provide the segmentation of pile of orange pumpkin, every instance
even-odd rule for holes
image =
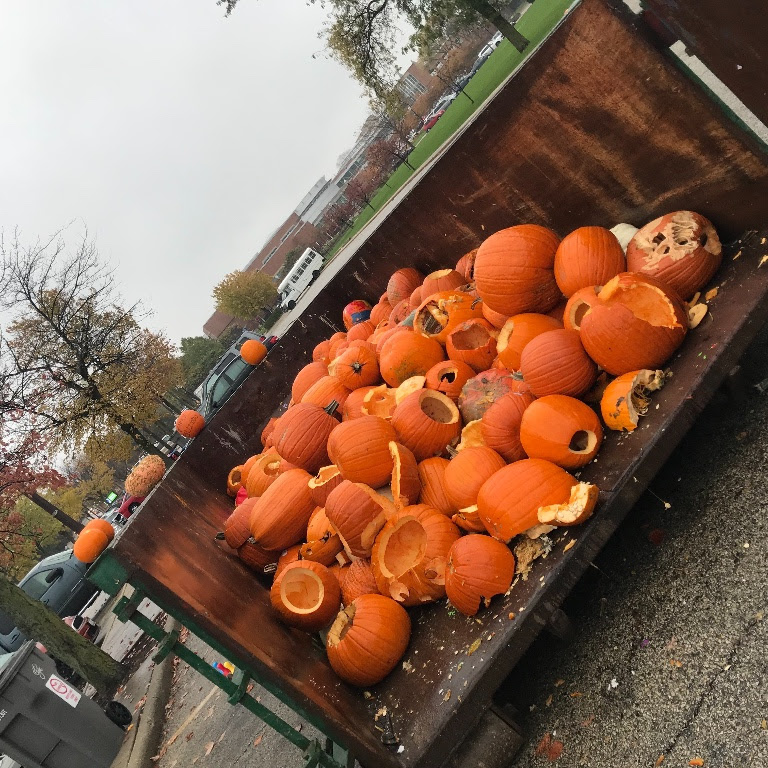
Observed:
[[[242,501],[226,522],[222,537],[246,564],[261,574],[274,573],[270,602],[284,623],[311,632],[324,630],[329,663],[342,679],[363,687],[385,678],[403,656],[411,634],[407,609],[446,597],[457,610],[470,616],[510,589],[516,568],[509,542],[522,533],[534,537],[556,526],[577,525],[593,515],[599,490],[569,474],[590,462],[600,449],[605,426],[632,431],[648,405],[649,393],[664,383],[663,365],[687,336],[690,306],[684,303],[709,282],[721,262],[720,243],[712,225],[696,213],[681,211],[660,218],[633,233],[625,249],[610,229],[583,226],[562,239],[541,225],[519,225],[497,232],[452,267],[425,276],[410,267],[396,271],[367,319],[356,300],[343,313],[346,330],[316,345],[312,358],[294,379],[288,411],[268,423],[261,437],[264,450],[230,472],[227,491]]]

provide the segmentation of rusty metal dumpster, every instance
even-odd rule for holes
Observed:
[[[444,764],[488,710],[493,693],[543,627],[632,506],[768,318],[768,246],[768,169],[764,149],[661,52],[673,27],[664,1],[650,3],[654,13],[635,17],[619,0],[583,0],[439,157],[413,181],[396,208],[366,237],[340,255],[336,275],[276,348],[195,441],[91,571],[90,578],[112,594],[128,581],[246,671],[237,681],[220,681],[233,702],[239,700],[307,751],[312,764],[340,765],[345,749],[367,767],[436,768]],[[213,538],[231,508],[223,483],[229,468],[260,448],[259,433],[297,372],[351,296],[376,300],[394,268],[413,265],[427,272],[453,262],[493,231],[522,221],[543,224],[562,234],[584,224],[644,223],[665,210],[698,210],[714,222],[727,245],[711,320],[698,328],[670,363],[675,376],[655,401],[659,405],[629,439],[609,434],[599,459],[580,475],[601,488],[600,510],[585,526],[557,534],[551,554],[536,564],[535,575],[474,620],[450,614],[443,603],[429,606],[414,615],[414,633],[405,659],[411,671],[399,668],[366,696],[341,682],[329,668],[322,648],[307,636],[280,625],[269,608],[268,587],[217,548]],[[256,679],[327,733],[336,746],[314,746],[247,700],[247,676]],[[170,636],[162,639],[161,653],[190,654]],[[690,12],[701,21],[712,3]],[[386,728],[375,717],[385,707],[388,714]]]

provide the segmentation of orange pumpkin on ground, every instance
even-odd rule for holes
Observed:
[[[387,289],[387,299],[392,307],[396,307],[398,303],[405,299],[409,299],[413,291],[422,284],[424,278],[422,274],[413,268],[403,268],[393,273],[388,282]]]
[[[575,292],[569,299],[565,307],[563,314],[563,324],[566,329],[573,330],[580,330],[581,321],[586,313],[593,305],[597,303],[597,298],[602,286],[592,285],[581,289]]]
[[[283,550],[303,540],[309,519],[315,507],[308,485],[310,475],[304,469],[295,469],[286,472],[278,477],[255,503],[252,509],[250,522],[251,534],[256,543],[268,550]]]
[[[481,422],[481,432],[486,446],[500,454],[506,462],[514,462],[525,458],[526,454],[520,441],[520,428],[524,412],[536,400],[530,392],[510,392],[493,403],[483,415]]]
[[[330,351],[329,355],[331,362],[349,347],[349,343],[346,338],[335,341],[331,343]]]
[[[262,431],[260,438],[263,447],[267,448],[271,446],[273,442],[271,436],[272,435],[277,418],[274,417],[270,418]]]
[[[425,376],[425,387],[443,393],[456,403],[465,383],[475,376],[475,371],[465,363],[449,360],[438,363],[428,370]]]
[[[205,425],[205,418],[195,410],[187,409],[182,411],[176,419],[174,427],[177,432],[181,435],[188,438],[193,438],[198,435]]]
[[[559,288],[566,297],[571,297],[577,290],[594,285],[603,285],[618,274],[626,270],[626,262],[623,249],[615,235],[608,229],[597,226],[587,226],[576,229],[565,237],[559,245],[555,256],[554,273]]]
[[[301,546],[299,543],[288,548],[280,553],[273,576],[276,579],[279,574],[291,563],[301,560],[300,551]]]
[[[295,403],[300,403],[304,395],[316,382],[328,375],[328,365],[323,362],[313,362],[303,367],[298,373],[294,379],[291,390],[291,397]]]
[[[336,618],[341,601],[341,593],[338,581],[323,564],[302,560],[287,565],[273,582],[270,592],[270,602],[284,623],[309,632],[325,628]]]
[[[427,506],[419,505],[405,508],[389,519],[376,538],[371,557],[372,568],[380,592],[407,606],[412,606],[440,599],[445,595],[445,572],[450,548],[460,535],[458,528],[444,515]]]
[[[85,525],[83,530],[90,529],[94,529],[102,531],[106,535],[109,542],[113,540],[115,533],[113,526],[106,520],[102,518],[97,518],[90,521]]]
[[[530,393],[530,389],[524,380],[522,374],[504,369],[489,369],[478,374],[466,382],[462,389],[459,397],[458,404],[463,420],[467,423],[481,419],[486,410],[498,399],[509,392]]]
[[[329,464],[326,446],[331,433],[340,424],[334,414],[339,404],[333,401],[326,408],[307,402],[302,402],[291,407],[279,418],[275,428],[274,447],[284,460],[302,468],[312,474],[316,473],[320,468]]]
[[[482,317],[482,304],[467,293],[456,290],[450,290],[433,294],[418,306],[414,317],[413,326],[416,332],[440,342],[444,344],[449,333],[461,323],[473,319]]]
[[[409,311],[414,311],[419,307],[422,302],[422,286],[418,286],[411,294],[409,298]]]
[[[650,393],[658,390],[664,385],[665,379],[664,372],[660,370],[646,370],[628,372],[616,378],[607,385],[600,401],[601,412],[606,425],[610,429],[620,431],[633,431],[637,426],[640,417],[646,413],[650,404]]]
[[[251,539],[247,539],[237,550],[237,555],[241,562],[249,568],[259,574],[266,575],[274,572],[280,553],[267,550],[254,543]]]
[[[382,595],[364,594],[357,598],[339,614],[328,632],[326,646],[329,663],[338,676],[348,683],[360,687],[372,685],[381,681],[395,668],[405,652],[410,638],[411,624],[406,610],[396,602]]]
[[[321,362],[327,365],[330,361],[330,348],[331,342],[328,340],[323,340],[314,347],[312,357],[313,361],[317,362]]]
[[[522,313],[509,318],[500,331],[497,344],[497,354],[500,361],[508,370],[515,371],[520,369],[521,355],[524,348],[535,337],[547,331],[563,328],[563,323],[547,315],[532,313]]]
[[[341,579],[342,602],[345,606],[349,605],[362,594],[380,594],[372,568],[370,560],[366,559],[356,559],[344,570]]]
[[[401,443],[410,449],[418,461],[442,453],[450,442],[459,436],[461,429],[461,418],[457,407],[447,396],[433,390],[423,389],[408,396],[396,407],[391,419],[391,423]]]
[[[496,356],[497,344],[496,340],[497,332],[485,319],[473,319],[464,322],[455,327],[448,335],[446,341],[446,352],[451,360],[467,363],[477,373],[489,369]]]
[[[370,320],[374,326],[378,326],[382,322],[388,320],[393,308],[388,301],[384,300],[376,304],[371,311]]]
[[[375,329],[375,325],[371,320],[366,320],[352,326],[347,333],[347,341],[350,342],[361,340],[365,340],[372,334]]]
[[[501,542],[488,536],[473,534],[458,539],[451,547],[446,574],[446,591],[449,601],[462,613],[469,616],[475,616],[483,603],[484,607],[488,606],[493,596],[506,593],[510,587],[515,571],[515,559],[509,548]]]
[[[457,509],[448,498],[445,489],[445,472],[450,460],[439,457],[432,457],[421,461],[418,465],[419,478],[421,485],[421,492],[419,498],[419,502],[437,510],[443,514],[451,516]]]
[[[537,336],[526,345],[521,354],[521,370],[524,379],[533,394],[537,397],[553,394],[562,394],[577,397],[590,389],[597,377],[597,367],[584,349],[578,332],[562,329],[545,332]]]
[[[328,406],[331,402],[336,401],[339,407],[343,407],[350,392],[335,376],[326,375],[319,379],[305,392],[300,401],[303,404],[312,404],[324,408]]]
[[[107,547],[109,543],[109,538],[105,532],[96,528],[84,528],[77,537],[73,549],[73,554],[76,559],[84,563],[93,563]]]
[[[564,296],[559,303],[545,314],[561,322],[563,321],[563,316],[565,308],[567,304],[567,301]]]
[[[515,536],[539,524],[538,511],[540,507],[564,503],[569,499],[571,487],[577,483],[576,479],[561,468],[548,461],[540,459],[525,459],[506,466],[490,477],[480,489],[477,503],[479,515],[490,534],[499,540],[508,541]]]
[[[331,433],[327,448],[330,459],[338,468],[345,480],[364,483],[372,487],[377,488],[389,482],[393,468],[393,462],[389,449],[389,443],[398,440],[395,431],[389,422],[376,416],[363,416],[341,424]]]
[[[452,458],[445,470],[444,484],[446,495],[454,508],[460,509],[476,504],[478,492],[485,481],[492,475],[506,465],[505,461],[496,451],[484,446],[466,448]]]
[[[633,237],[627,247],[627,271],[646,274],[663,282],[674,290],[682,299],[688,299],[707,284],[715,274],[722,260],[722,248],[717,232],[709,220],[699,214],[689,211],[677,211],[658,218],[642,227]]]
[[[345,306],[342,312],[342,318],[344,325],[348,332],[352,328],[358,324],[368,320],[371,309],[371,305],[367,301],[358,299],[350,302]]]
[[[248,339],[241,345],[240,354],[243,360],[248,364],[254,366],[266,358],[268,349],[261,341],[254,339]]]
[[[388,518],[393,516],[396,512],[394,504],[385,497],[364,484],[344,481],[330,493],[326,501],[326,515],[336,530],[347,553],[352,557],[369,557],[376,537]]]
[[[555,281],[553,270],[556,251],[560,241],[556,234],[547,228],[536,225],[525,224],[511,227],[495,233],[485,240],[478,249],[474,267],[475,286],[478,294],[491,310],[509,316],[525,312],[546,312],[559,302],[562,295]]]
[[[445,353],[439,342],[416,333],[397,333],[387,339],[381,347],[379,354],[379,361],[381,376],[389,386],[396,387],[412,376],[423,375],[435,364],[445,359]]]
[[[431,273],[427,275],[423,282],[421,295],[426,299],[434,294],[458,288],[466,284],[467,281],[464,275],[452,269],[443,269]]]
[[[391,324],[396,325],[402,323],[410,313],[409,301],[408,299],[404,299],[394,306],[388,320]]]
[[[348,349],[333,361],[329,367],[329,374],[334,376],[349,390],[355,390],[359,388],[373,385],[379,382],[380,378],[378,361],[375,351],[367,347],[357,346]]]
[[[380,356],[384,344],[393,336],[399,333],[412,333],[413,329],[408,326],[395,325],[395,326],[389,328],[377,338],[375,343],[377,354]]]
[[[606,371],[617,376],[631,371],[660,368],[673,354],[683,341],[688,329],[688,319],[685,307],[675,292],[657,280],[645,275],[622,273],[607,283],[598,294],[597,301],[581,320],[580,333],[581,340],[589,356]]]
[[[566,469],[577,469],[589,463],[599,451],[603,437],[603,430],[598,416],[588,405],[574,398],[561,395],[550,395],[539,399],[530,404],[523,414],[520,429],[520,440],[527,455],[531,458],[546,459]]]
[[[224,531],[216,538],[223,538],[230,547],[235,550],[244,544],[251,535],[250,530],[250,515],[258,498],[248,498],[233,511],[226,520],[224,524]]]

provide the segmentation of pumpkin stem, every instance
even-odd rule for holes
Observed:
[[[225,539],[225,533],[223,532],[219,532],[214,536],[214,540],[220,541]]]
[[[457,456],[459,452],[451,445],[447,445],[446,448],[446,453],[453,458]]]
[[[482,298],[481,297],[477,297],[472,303],[471,305],[471,309],[474,309],[480,301],[481,302],[482,302]]]
[[[324,409],[325,412],[330,415],[334,415],[339,406],[338,401],[332,400]]]

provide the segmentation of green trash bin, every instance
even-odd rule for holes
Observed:
[[[13,653],[0,656],[0,752],[19,762],[26,768],[109,768],[123,743],[124,731],[109,719],[96,702],[85,696],[57,675],[54,659],[37,649],[34,641],[27,641],[20,649]]]

